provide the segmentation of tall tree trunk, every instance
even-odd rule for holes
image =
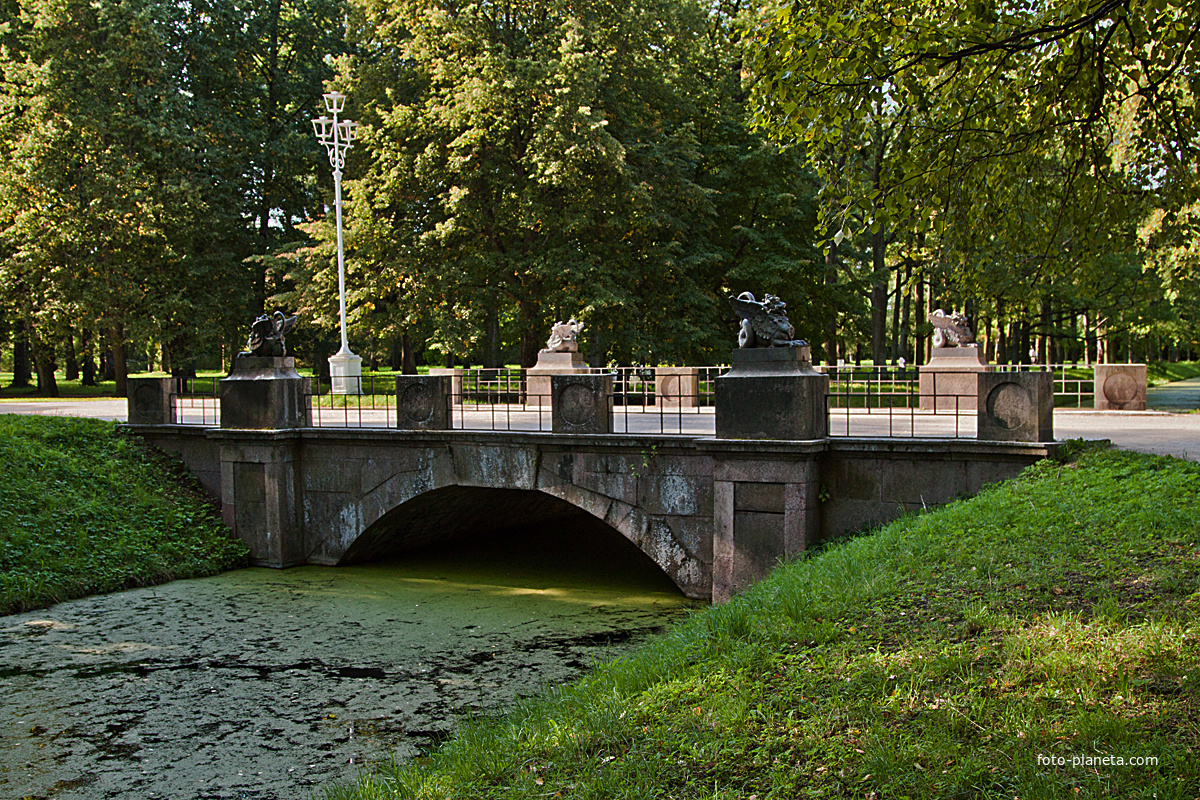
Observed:
[[[491,369],[495,369],[501,367],[501,350],[499,316],[497,307],[493,301],[487,309],[485,337],[486,345],[483,367]]]
[[[929,354],[927,350],[928,342],[927,337],[916,333],[917,327],[927,324],[929,309],[927,297],[925,275],[919,274],[916,286],[916,311],[919,318],[917,324],[914,328],[914,345],[913,350],[915,362],[923,364],[928,362]]]
[[[871,289],[871,357],[876,366],[882,365],[886,360],[886,320],[888,293],[888,275],[885,262],[886,241],[882,229],[872,235],[872,249],[873,283]]]
[[[127,357],[127,347],[124,339],[123,326],[116,326],[110,330],[110,344],[112,351],[113,380],[115,381],[115,394],[119,397],[125,397],[127,393],[127,380],[128,374]]]
[[[29,354],[28,325],[22,320],[16,323],[13,338],[14,376],[10,388],[28,388],[31,384],[32,374]]]
[[[903,286],[901,266],[897,265],[895,273],[895,289],[892,302],[892,338],[891,359],[894,363],[901,355],[901,326],[900,322],[902,301],[901,297]]]
[[[65,379],[68,381],[74,381],[79,379],[79,367],[73,331],[69,331],[65,341]]]
[[[911,318],[912,294],[911,284],[912,278],[912,260],[906,260],[904,274],[904,285],[907,290],[903,296],[903,306],[901,320],[899,355],[907,360],[912,360],[909,348],[909,336],[911,329]]]
[[[407,332],[401,335],[401,368],[402,374],[409,375],[413,375],[417,374],[413,341]]]
[[[84,386],[96,386],[96,369],[92,354],[92,339],[90,330],[86,328],[82,328],[80,332],[80,355],[82,366],[81,384]]]
[[[524,300],[517,302],[523,328],[521,336],[521,366],[525,368],[533,367],[537,363],[538,353],[545,340],[545,333],[539,329],[540,305],[533,301]]]
[[[825,360],[828,365],[832,366],[837,364],[838,357],[837,336],[837,309],[831,304],[827,312],[825,336]],[[831,238],[828,243],[828,247],[825,258],[824,282],[826,286],[833,286],[837,284],[837,243]]]

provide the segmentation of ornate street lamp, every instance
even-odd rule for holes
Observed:
[[[343,255],[341,180],[346,155],[357,135],[358,123],[337,118],[343,111],[346,95],[335,91],[324,95],[327,114],[312,120],[314,132],[327,151],[335,182],[335,197],[334,202],[336,219],[341,345],[340,351],[329,358],[332,392],[336,394],[361,394],[361,357],[350,352],[346,331],[345,275]]]

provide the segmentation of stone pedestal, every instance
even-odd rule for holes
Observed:
[[[716,439],[753,439],[808,440],[826,438],[828,429],[827,400],[829,377],[812,369],[809,346],[795,347],[738,349],[733,352],[732,370],[716,379],[715,397]]]
[[[981,373],[994,371],[995,367],[988,364],[981,348],[974,346],[933,348],[929,363],[919,367],[920,410],[944,412],[966,411],[972,412],[977,410],[977,376]]]
[[[663,408],[694,408],[698,405],[699,387],[699,370],[694,367],[655,367],[655,389],[656,405]]]
[[[397,428],[409,430],[449,430],[451,426],[451,392],[453,376],[448,375],[426,376],[415,376],[396,376],[397,416]]]
[[[302,530],[302,494],[298,485],[298,431],[270,431],[253,434],[226,434],[219,436],[222,513],[223,521],[250,547],[250,564],[257,566],[284,568],[305,563]]]
[[[310,381],[296,373],[293,357],[273,358],[237,356],[231,374],[220,382],[221,427],[240,429],[283,429],[309,426],[308,398]]]
[[[362,394],[361,363],[361,357],[352,353],[339,353],[329,357],[329,361],[331,385],[331,394]]]
[[[595,434],[607,434],[613,432],[613,374],[597,374],[554,375],[547,378],[551,385],[552,412],[552,430],[556,433]]]
[[[759,581],[780,563],[797,557],[817,541],[819,533],[819,479],[817,460],[820,450],[815,444],[810,452],[764,453],[756,450],[743,452],[714,450],[713,470],[714,518],[712,601],[722,603]]]
[[[166,377],[164,378],[128,378],[127,383],[127,419],[130,424],[153,425],[173,424],[175,420],[175,407],[172,386],[177,379]]]
[[[1096,364],[1094,368],[1094,410],[1146,410],[1147,372],[1146,364],[1129,364]]]
[[[541,350],[539,355],[537,364],[526,371],[526,405],[535,406],[551,405],[551,378],[555,375],[573,375],[586,374],[590,371],[579,352],[556,352]]]
[[[1053,442],[1053,378],[1050,372],[1024,372],[991,372],[978,374],[977,439],[987,441]]]

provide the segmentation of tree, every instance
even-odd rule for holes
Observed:
[[[356,55],[342,63],[340,80],[364,125],[349,187],[348,238],[352,320],[379,331],[436,330],[434,346],[453,355],[481,350],[493,364],[505,329],[523,364],[532,365],[553,319],[585,318],[590,358],[649,361],[703,357],[726,344],[736,323],[723,300],[733,281],[778,285],[813,271],[811,179],[775,147],[748,132],[733,19],[741,4],[715,10],[681,0],[634,4],[553,0],[504,5],[400,0],[357,4],[351,28]]]

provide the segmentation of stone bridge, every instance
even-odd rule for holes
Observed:
[[[818,542],[972,494],[991,482],[1012,477],[1027,465],[1046,456],[1054,444],[958,440],[820,438],[794,441],[585,434],[311,428],[257,430],[132,423],[128,428],[162,450],[176,454],[221,504],[224,521],[250,545],[255,564],[278,567],[306,564],[335,565],[376,558],[471,531],[484,531],[584,513],[606,522],[655,562],[688,597],[723,601],[760,578],[779,561],[794,558]]]

